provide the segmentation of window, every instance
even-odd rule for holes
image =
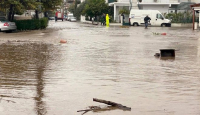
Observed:
[[[157,14],[156,17],[158,19],[163,19],[163,16],[161,14]]]

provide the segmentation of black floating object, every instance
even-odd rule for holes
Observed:
[[[162,57],[175,57],[175,49],[160,49],[161,58]]]
[[[155,56],[156,57],[160,57],[160,53],[155,53],[154,57]]]

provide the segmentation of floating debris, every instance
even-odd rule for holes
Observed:
[[[84,112],[82,115],[90,111],[97,112],[101,111],[105,111],[117,109],[121,109],[125,111],[131,111],[131,108],[118,103],[117,103],[110,101],[103,100],[101,99],[93,98],[93,101],[103,103],[109,105],[111,105],[106,107],[94,106],[89,106],[88,109],[83,110],[79,110],[76,112]]]
[[[155,56],[156,57],[160,57],[160,53],[155,53],[154,57]]]
[[[120,26],[120,28],[129,28],[129,26]]]
[[[160,49],[160,53],[161,57],[175,57],[175,49]]]
[[[60,40],[60,43],[67,43],[67,41],[65,40]]]
[[[152,32],[154,36],[155,35],[166,35],[166,33],[160,33]]]
[[[156,53],[153,55],[157,58],[159,58],[163,60],[168,60],[169,59],[174,60],[175,58],[175,51],[179,51],[178,50],[172,49],[160,49],[160,53]]]

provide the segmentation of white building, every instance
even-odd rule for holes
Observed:
[[[119,16],[120,18],[119,10],[123,8],[124,7],[126,7],[130,9],[134,9],[149,10],[158,10],[162,13],[167,13],[171,12],[171,8],[172,10],[177,8],[177,7],[183,5],[181,4],[179,3],[184,3],[186,4],[182,4],[188,7],[189,3],[200,3],[200,0],[106,0],[107,3],[109,3],[109,6],[114,6],[114,20],[117,22],[121,21],[120,20]],[[116,2],[108,2],[110,1],[118,1]]]
[[[191,2],[200,3],[200,0],[191,0]]]
[[[109,4],[109,0],[106,1],[107,3],[108,1],[109,5],[109,6],[113,6],[114,8],[114,19],[116,22],[120,22],[120,17],[121,19],[119,12],[121,9],[125,8],[130,10],[131,9],[139,9],[137,4],[137,0],[117,0],[117,2],[112,2],[110,3]],[[111,2],[113,0],[110,0]]]
[[[158,10],[162,13],[167,13],[171,12],[170,9],[175,9],[181,4],[179,3],[185,2],[200,3],[200,0],[104,0],[110,5],[108,6],[113,6],[114,8],[114,19],[116,22],[120,22],[120,15],[119,13],[120,9],[125,8],[130,9],[128,10],[133,9],[154,10]],[[85,0],[81,0],[81,2],[83,1]]]
[[[139,9],[147,10],[151,9],[152,10],[158,10],[162,13],[167,13],[169,12],[169,8],[171,7],[175,7],[174,8],[178,6],[180,3],[179,1],[181,0],[142,0],[142,2],[138,2],[137,4],[138,4]]]
[[[158,10],[162,13],[167,13],[169,12],[169,8],[172,7],[177,7],[180,3],[181,0],[117,0],[117,2],[115,2],[109,3],[109,6],[114,6],[114,20],[117,22],[119,22],[120,17],[119,10],[123,8],[124,7],[128,7],[129,9],[133,9],[150,10]],[[109,2],[109,0],[106,1]]]

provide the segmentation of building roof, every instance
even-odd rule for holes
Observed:
[[[200,2],[199,4],[194,4],[189,6],[194,10],[200,10]]]
[[[192,4],[196,4],[193,2],[182,2],[177,6],[177,10],[190,10],[192,8],[190,7]]]
[[[196,4],[193,2],[181,2],[180,4],[176,6],[172,5],[170,9],[171,10],[191,10],[191,5]]]

